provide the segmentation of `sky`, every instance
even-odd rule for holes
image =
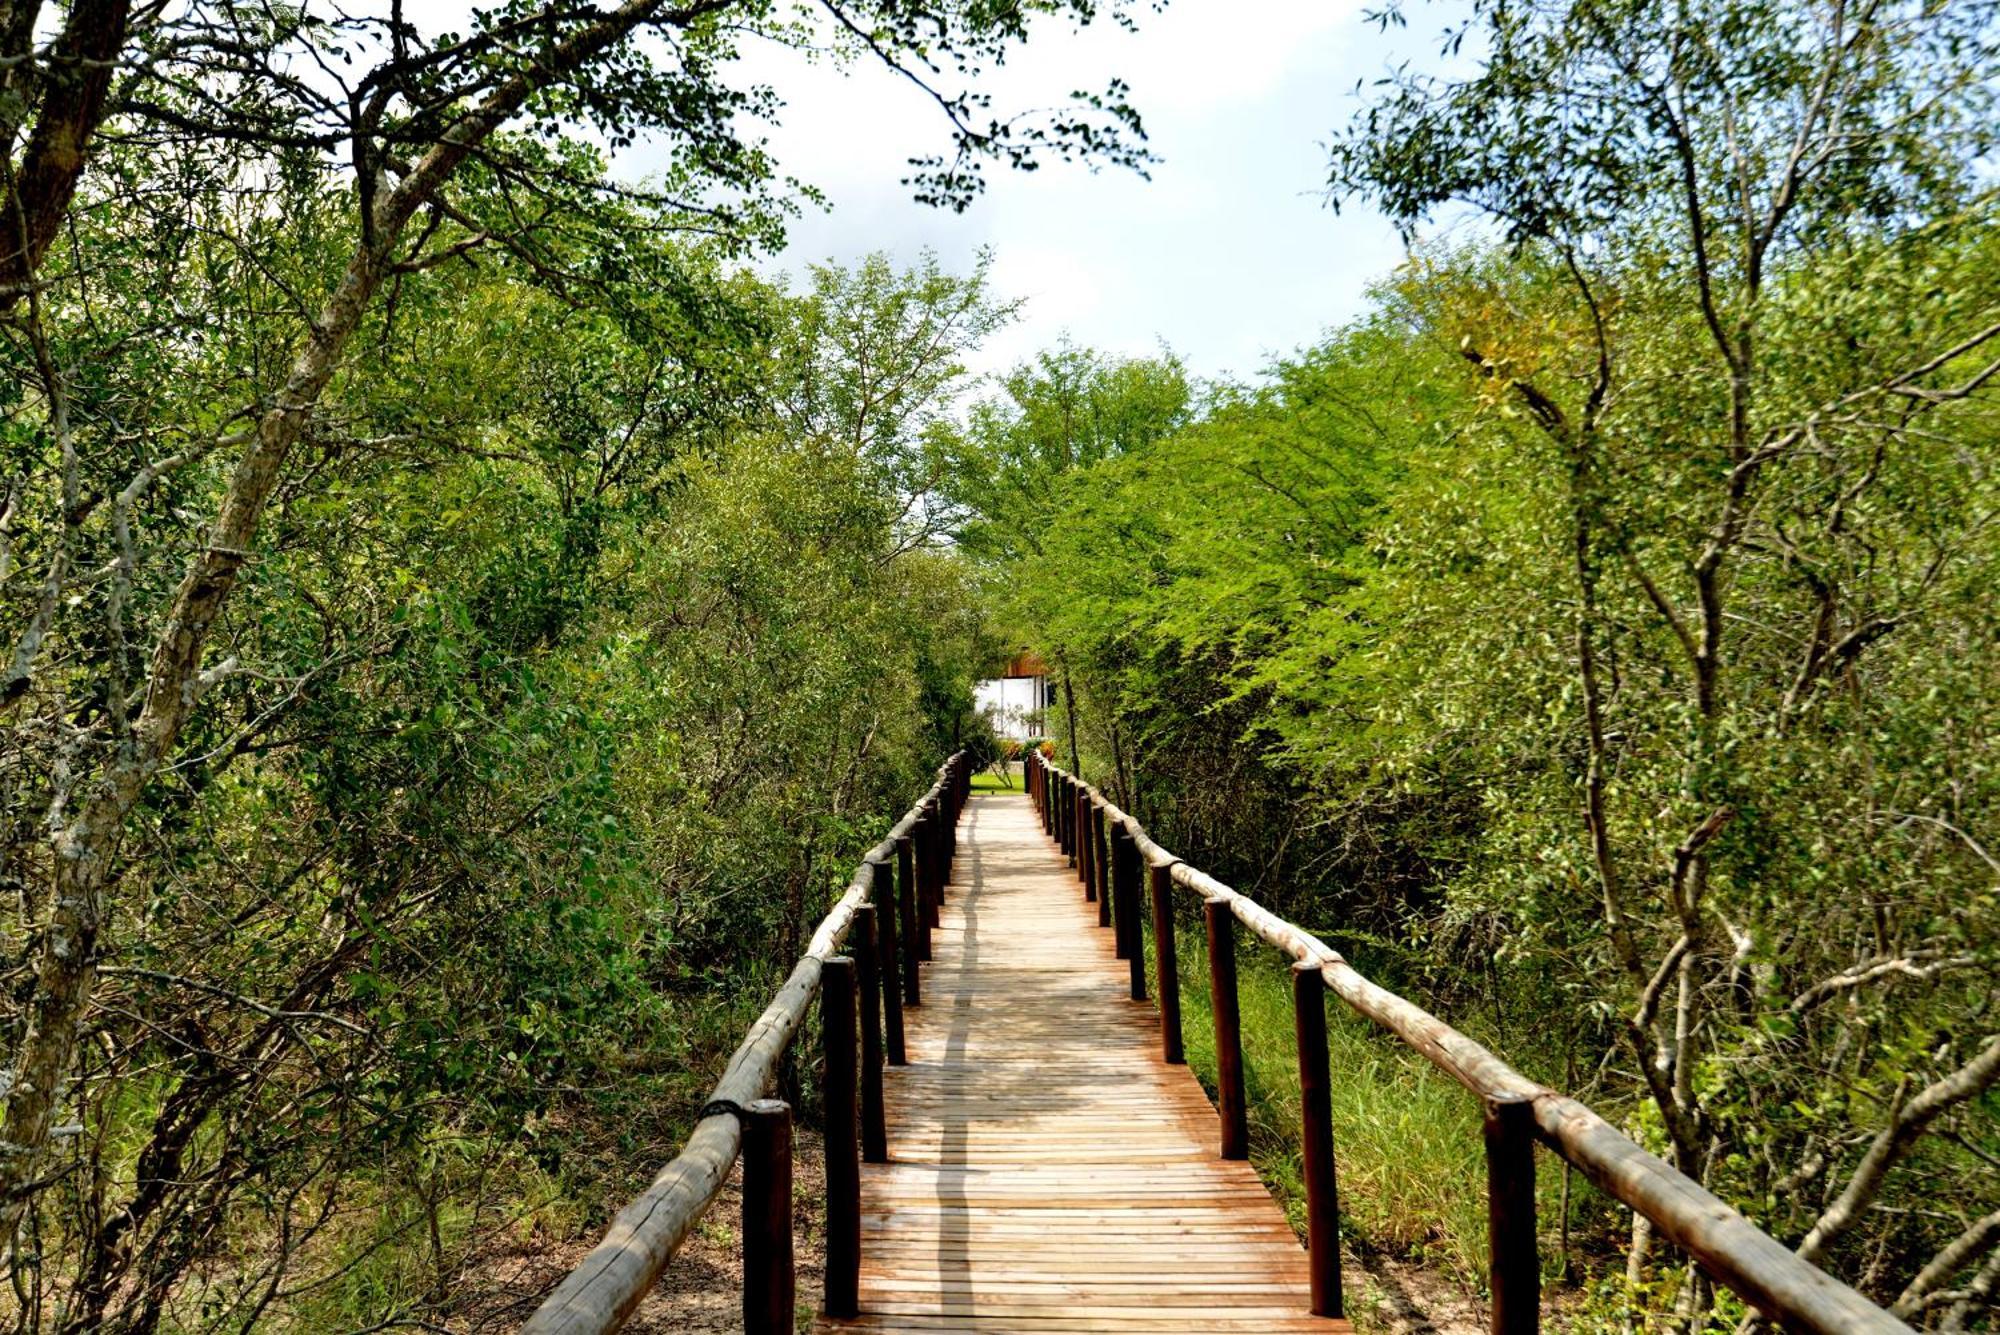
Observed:
[[[1429,24],[1384,36],[1362,17],[1364,0],[1174,0],[1163,13],[1141,13],[1136,34],[1104,21],[1079,33],[1067,24],[1043,23],[986,86],[1001,110],[1057,105],[1075,88],[1100,89],[1114,76],[1127,80],[1159,161],[1147,181],[1127,171],[1051,164],[1029,174],[990,168],[985,194],[962,214],[916,205],[902,181],[910,157],[949,149],[943,115],[916,89],[878,66],[844,72],[772,46],[746,50],[743,61],[789,104],[769,139],[783,169],[825,190],[833,206],[794,221],[787,249],[762,267],[797,275],[813,262],[851,262],[878,249],[907,262],[929,247],[950,269],[969,270],[982,246],[991,249],[996,293],[1025,300],[1022,317],[973,359],[978,371],[1002,370],[1065,338],[1118,355],[1150,355],[1169,347],[1199,376],[1245,378],[1361,312],[1368,284],[1392,271],[1404,253],[1394,230],[1373,211],[1351,202],[1337,213],[1325,201],[1326,139],[1356,108],[1356,82],[1375,80],[1393,60],[1431,48]],[[621,168],[644,171],[644,148],[621,157]]]

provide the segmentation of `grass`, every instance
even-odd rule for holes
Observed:
[[[1350,1247],[1378,1249],[1443,1268],[1463,1284],[1476,1285],[1483,1271],[1486,1246],[1485,1189],[1480,1110],[1470,1095],[1416,1054],[1330,998],[1327,1024],[1336,1156],[1343,1236]],[[1289,968],[1270,950],[1239,935],[1238,989],[1253,1164],[1284,1206],[1295,1228],[1304,1231],[1305,1207],[1299,1140],[1300,1109]],[[1183,926],[1176,932],[1186,1056],[1192,1069],[1213,1097],[1216,1074],[1205,933]],[[1149,965],[1155,961],[1148,931]]]
[[[1012,775],[1001,776],[989,770],[984,770],[975,773],[971,778],[970,787],[973,792],[1006,792],[1019,794],[1023,791],[1019,779]]]
[[[1472,1095],[1407,1046],[1329,995],[1327,1023],[1335,1150],[1343,1242],[1349,1250],[1384,1253],[1422,1265],[1466,1294],[1484,1292],[1487,1245],[1486,1192],[1481,1109]],[[1253,1163],[1303,1238],[1305,1205],[1299,1136],[1300,1110],[1289,965],[1271,949],[1238,928],[1238,996]],[[1197,923],[1176,922],[1184,1047],[1190,1067],[1214,1098],[1216,1066],[1205,934]],[[1561,1166],[1546,1150],[1537,1150],[1537,1192],[1546,1294],[1565,1260],[1553,1242],[1561,1211]],[[1348,1278],[1349,1312],[1365,1326],[1372,1297]],[[1579,1189],[1571,1203],[1573,1221],[1591,1214],[1594,1193]],[[1144,915],[1149,981],[1158,977],[1150,913]]]

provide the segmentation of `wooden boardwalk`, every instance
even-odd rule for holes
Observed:
[[[890,1163],[862,1165],[861,1317],[818,1322],[819,1331],[1114,1332],[1343,1332],[1345,1322],[1310,1317],[1305,1253],[1250,1165],[1217,1158],[1217,1115],[1190,1071],[1161,1059],[1157,1015],[1149,1004],[1126,998],[1127,967],[1025,797],[974,794],[964,814],[956,866],[925,971],[923,1006],[906,1012],[909,1066],[889,1068],[885,1081]]]

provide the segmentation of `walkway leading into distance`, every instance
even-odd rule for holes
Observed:
[[[924,979],[923,1005],[906,1013],[908,1066],[888,1068],[885,1081],[890,1163],[861,1166],[862,1262],[858,1319],[819,1318],[818,1331],[1001,1332],[1346,1332],[1346,1322],[1311,1317],[1305,1252],[1250,1165],[1218,1159],[1216,1114],[1192,1073],[1161,1058],[1157,1017],[1151,1005],[1127,999],[1128,972],[1065,860],[1044,835],[1032,804],[1020,795],[974,794],[962,819],[958,854]]]

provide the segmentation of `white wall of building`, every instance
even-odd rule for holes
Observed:
[[[1031,722],[1045,707],[1045,677],[1010,677],[979,682],[975,689],[975,706],[991,713],[996,731],[1002,737],[1024,738],[1032,732]]]

